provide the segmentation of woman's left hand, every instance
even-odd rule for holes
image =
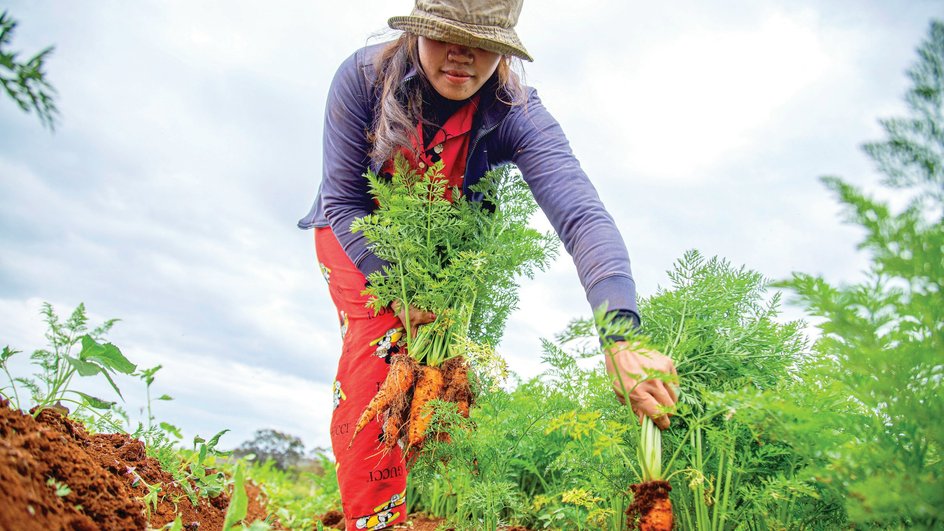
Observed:
[[[398,299],[391,304],[391,308],[400,320],[404,328],[409,321],[411,330],[411,337],[416,337],[420,325],[431,323],[436,320],[436,315],[431,312],[419,309],[414,306],[409,306],[409,315],[406,309],[402,305]]]
[[[620,341],[613,344],[605,354],[606,369],[613,380],[613,387],[619,401],[625,403],[627,394],[631,407],[641,421],[644,415],[651,417],[660,430],[669,427],[671,413],[666,413],[665,408],[673,408],[677,400],[677,386],[673,383],[668,383],[658,379],[646,379],[646,369],[654,370],[677,377],[677,372],[671,359],[657,351],[643,348],[639,344]]]

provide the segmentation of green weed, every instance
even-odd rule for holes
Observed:
[[[77,409],[104,411],[112,408],[115,404],[71,388],[74,377],[103,377],[121,399],[121,393],[111,376],[117,373],[132,374],[137,367],[126,359],[117,347],[110,343],[102,343],[103,337],[118,320],[112,319],[93,329],[88,330],[88,320],[84,305],[80,304],[65,322],[61,321],[49,303],[43,303],[42,314],[47,326],[46,338],[48,342],[48,348],[35,350],[30,357],[31,363],[39,369],[36,379],[25,377],[13,377],[6,364],[12,356],[21,352],[6,346],[0,355],[0,364],[10,384],[0,389],[0,393],[17,408],[25,409],[26,405],[21,400],[17,384],[29,390],[33,406],[32,411],[35,418],[44,409],[64,410],[63,404],[70,404]],[[88,411],[102,418],[101,413]]]

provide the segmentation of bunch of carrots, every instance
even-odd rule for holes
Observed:
[[[426,438],[433,413],[429,406],[431,401],[437,399],[456,403],[460,414],[467,418],[473,398],[466,365],[462,357],[452,358],[440,366],[421,365],[406,353],[397,353],[392,358],[390,370],[379,391],[368,405],[355,427],[354,436],[376,418],[383,418],[384,446],[390,450],[401,438],[401,433],[406,432],[407,454],[412,450],[421,448]]]
[[[473,398],[468,371],[478,362],[473,353],[488,350],[468,347],[472,345],[496,345],[508,315],[517,303],[516,277],[546,268],[557,251],[556,237],[528,228],[528,218],[538,208],[521,176],[507,167],[488,172],[478,184],[468,187],[479,201],[470,201],[457,188],[448,193],[441,162],[431,166],[420,175],[400,156],[395,157],[393,175],[388,179],[369,172],[365,175],[377,207],[373,213],[353,222],[352,231],[363,233],[373,253],[390,264],[368,277],[367,293],[373,310],[380,311],[395,303],[432,312],[437,318],[430,324],[412,327],[407,313],[405,325],[406,351],[392,355],[387,378],[356,424],[352,439],[372,421],[383,422],[385,446],[390,449],[405,436],[407,452],[422,449],[433,415],[430,403],[435,400],[455,403],[460,415],[468,417]]]

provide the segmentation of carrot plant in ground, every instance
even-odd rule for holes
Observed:
[[[395,158],[395,171],[389,180],[368,172],[370,190],[378,206],[374,213],[352,223],[352,230],[363,234],[376,256],[390,263],[382,271],[371,274],[366,292],[371,298],[371,306],[376,312],[396,304],[423,309],[436,314],[436,321],[414,330],[406,313],[405,332],[408,355],[394,354],[387,379],[354,428],[354,437],[374,418],[385,418],[384,441],[388,450],[394,446],[407,428],[407,450],[417,450],[424,444],[431,415],[428,403],[439,398],[456,403],[465,415],[473,398],[468,383],[467,351],[479,352],[498,342],[508,315],[517,305],[517,277],[545,268],[556,251],[556,239],[528,227],[528,220],[538,208],[521,176],[507,166],[489,172],[471,189],[482,201],[470,201],[448,187],[439,162],[421,174],[412,169],[402,155]]]
[[[842,522],[841,507],[822,488],[796,475],[803,459],[787,445],[765,439],[733,413],[724,393],[730,390],[768,390],[784,385],[796,376],[791,369],[801,356],[805,345],[799,322],[778,323],[779,298],[766,292],[766,281],[757,273],[689,251],[669,274],[672,285],[641,301],[647,335],[645,342],[674,357],[683,388],[672,428],[663,432],[662,477],[672,484],[671,497],[679,529],[790,528],[833,529]],[[590,366],[581,359],[603,357],[597,323],[590,319],[576,321],[553,341],[544,341],[544,359],[550,368],[542,376],[518,385],[511,393],[485,393],[470,415],[476,430],[464,430],[456,417],[439,420],[452,437],[449,445],[430,442],[429,453],[412,468],[411,485],[415,506],[449,518],[456,527],[488,529],[496,522],[484,520],[489,514],[536,529],[626,529],[625,511],[634,499],[628,488],[646,475],[637,458],[642,428],[630,409],[617,403],[602,363]]]
[[[730,390],[769,390],[793,379],[792,368],[802,356],[805,344],[799,322],[779,323],[779,294],[768,295],[766,280],[759,274],[717,258],[707,259],[690,250],[668,274],[671,285],[640,301],[646,336],[634,338],[672,357],[682,384],[679,403],[671,428],[661,433],[664,456],[662,476],[672,484],[671,497],[678,527],[685,529],[723,529],[741,525],[763,528],[773,525],[792,527],[835,525],[836,508],[821,497],[811,485],[795,479],[796,463],[789,447],[760,439],[735,417],[723,393]],[[769,501],[785,514],[785,521],[773,523],[763,515],[772,509],[762,505],[754,490],[764,484]],[[570,340],[595,337],[593,323],[578,323],[561,339]],[[637,480],[646,476],[645,470],[639,470]]]
[[[894,528],[939,529],[944,525],[944,423],[944,272],[944,31],[944,24],[935,20],[918,52],[919,59],[908,73],[913,84],[906,96],[909,115],[880,121],[888,138],[865,145],[865,150],[885,176],[884,184],[909,197],[907,206],[897,212],[836,177],[823,178],[845,208],[848,220],[864,229],[865,235],[860,247],[870,254],[871,266],[865,279],[859,283],[836,286],[817,276],[798,273],[783,283],[819,322],[822,334],[808,360],[803,360],[796,385],[759,396],[739,396],[741,413],[758,429],[789,443],[807,464],[802,473],[825,484],[844,500],[849,519],[857,528]]]
[[[553,417],[577,406],[577,398],[538,379],[520,384],[512,394],[496,388],[482,393],[468,420],[464,419],[456,410],[445,407],[438,408],[433,424],[450,434],[450,442],[430,441],[426,450],[413,466],[408,482],[408,501],[411,505],[410,511],[422,510],[450,519],[450,524],[462,529],[493,530],[504,524],[528,524],[534,521],[537,511],[545,509],[534,505],[536,497],[546,493],[567,474],[567,470],[550,470],[566,438],[556,433],[545,434],[546,427]]]

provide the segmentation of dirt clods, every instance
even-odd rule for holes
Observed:
[[[185,528],[208,530],[221,530],[229,500],[226,493],[214,498],[200,498],[197,506],[192,505],[184,492],[153,458],[147,457],[143,443],[125,434],[88,434],[82,425],[52,410],[43,410],[34,418],[10,407],[6,400],[0,399],[0,529],[23,531],[59,529],[77,531],[89,531],[103,529],[142,530],[161,527],[181,515]],[[246,485],[250,503],[247,521],[266,518],[266,511],[257,486]],[[146,508],[142,498],[149,492],[147,484],[160,485],[161,489],[156,507]]]

